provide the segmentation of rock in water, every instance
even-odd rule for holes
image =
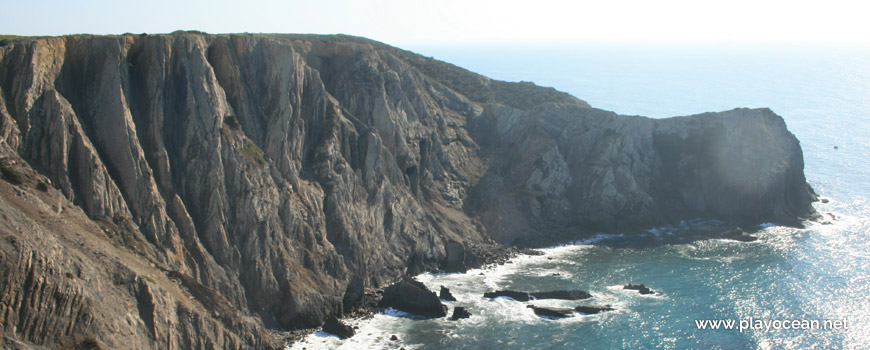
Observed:
[[[518,301],[528,301],[532,299],[550,299],[573,300],[579,300],[593,297],[588,292],[580,290],[565,290],[555,291],[533,292],[523,292],[507,290],[500,291],[488,292],[484,294],[484,298],[508,297]]]
[[[561,290],[559,291],[531,292],[530,296],[536,299],[550,299],[573,300],[578,300],[590,298],[593,296],[589,293],[582,290]]]
[[[575,310],[571,308],[542,307],[538,306],[528,305],[527,308],[532,308],[535,314],[539,316],[553,317],[557,318],[561,318],[573,316]]]
[[[399,310],[414,314],[431,317],[444,317],[447,313],[447,306],[443,305],[437,295],[433,292],[427,289],[424,284],[409,277],[405,277],[401,281],[386,288],[383,293],[383,298],[378,306],[385,307],[392,307]]]
[[[579,313],[588,314],[596,314],[600,312],[616,310],[609,305],[600,306],[602,305],[580,305],[576,307],[575,306],[574,310]]]
[[[639,284],[635,285],[630,283],[623,287],[623,289],[637,290],[641,294],[653,294],[654,292],[643,284]]]
[[[464,319],[465,318],[470,318],[471,314],[463,307],[455,307],[454,310],[453,314],[451,317],[452,320]]]
[[[739,229],[735,229],[733,230],[729,230],[722,233],[722,238],[730,239],[732,240],[744,242],[753,242],[758,240],[758,237],[749,234]]]
[[[506,290],[503,291],[487,292],[484,294],[484,298],[488,298],[507,297],[513,299],[517,301],[525,302],[530,300],[529,293]]]
[[[346,339],[354,336],[355,332],[353,328],[334,316],[331,316],[326,319],[326,321],[322,327],[323,331],[337,336],[341,339]]]
[[[443,300],[451,301],[455,301],[457,300],[452,294],[449,289],[441,285],[440,289],[439,298]]]

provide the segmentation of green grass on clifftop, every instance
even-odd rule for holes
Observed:
[[[15,35],[10,35],[0,34],[0,47],[4,46],[13,42],[21,40],[28,38],[28,37],[17,36]]]

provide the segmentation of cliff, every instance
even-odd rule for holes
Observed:
[[[580,238],[585,232],[631,230],[700,216],[745,225],[769,221],[795,225],[815,212],[810,204],[815,197],[803,175],[803,157],[797,140],[773,111],[743,109],[661,120],[624,116],[596,109],[570,95],[532,84],[495,81],[448,64],[365,39],[345,36],[273,35],[212,35],[177,33],[170,35],[77,36],[17,39],[0,45],[0,153],[5,181],[0,182],[0,321],[6,346],[101,344],[114,348],[281,348],[278,330],[320,325],[328,315],[350,311],[367,291],[438,266],[447,259],[448,245],[466,247],[472,260],[476,248],[500,244],[534,245],[556,236]]]

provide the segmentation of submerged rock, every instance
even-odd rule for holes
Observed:
[[[450,318],[453,320],[463,319],[466,318],[470,318],[471,314],[463,307],[455,307],[452,315]]]
[[[590,298],[593,296],[589,293],[582,290],[560,290],[558,291],[532,292],[531,291],[530,296],[536,299],[549,299],[572,300],[578,300]]]
[[[323,331],[337,336],[341,339],[345,339],[354,336],[355,332],[353,328],[345,323],[334,316],[331,316],[326,319],[326,321],[322,327]]]
[[[654,292],[643,284],[637,284],[637,285],[629,283],[623,287],[623,289],[636,290],[641,294],[653,294]]]
[[[383,297],[379,305],[382,307],[392,307],[399,310],[413,314],[431,317],[443,317],[447,315],[447,306],[443,305],[437,295],[433,292],[427,289],[424,284],[409,277],[405,277],[401,281],[386,288],[383,293]]]
[[[541,306],[528,305],[527,308],[532,308],[536,315],[541,316],[561,318],[573,316],[575,310],[571,308],[544,307]]]
[[[606,311],[616,310],[609,305],[600,306],[602,305],[580,305],[576,307],[575,306],[574,310],[579,313],[588,314],[595,314]]]
[[[508,290],[499,291],[489,292],[484,293],[484,298],[488,298],[507,297],[513,299],[517,301],[525,302],[530,300],[530,295],[526,292],[521,292]]]
[[[593,296],[584,290],[563,290],[553,291],[531,292],[524,292],[508,290],[501,290],[503,291],[486,292],[484,295],[485,298],[508,297],[518,301],[528,301],[532,299],[548,299],[571,300],[578,300],[590,298]]]
[[[752,242],[758,240],[758,237],[752,235],[747,233],[740,229],[734,229],[726,230],[720,233],[722,238],[734,240],[744,242]]]
[[[439,298],[443,300],[452,301],[456,301],[457,299],[455,298],[447,287],[441,286],[440,289]]]

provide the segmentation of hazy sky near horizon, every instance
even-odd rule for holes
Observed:
[[[244,2],[221,0],[204,1],[166,0],[143,1],[67,0],[1,0],[5,14],[0,26],[0,34],[35,35],[56,35],[76,33],[110,34],[131,33],[165,33],[180,29],[205,31],[211,33],[247,32],[316,33],[328,34],[341,33],[363,36],[396,45],[501,42],[562,42],[600,40],[636,41],[808,41],[870,43],[870,21],[866,20],[870,5],[864,1],[744,0],[719,1],[677,0],[520,1],[512,0],[490,1],[458,0],[418,1],[398,0],[364,1],[341,0],[333,1],[300,1],[254,0]]]

